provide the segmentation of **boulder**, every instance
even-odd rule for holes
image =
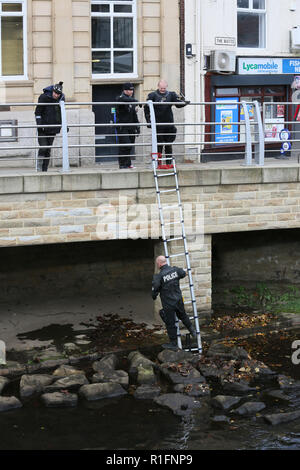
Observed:
[[[187,384],[202,383],[206,383],[205,378],[201,375],[199,371],[190,364],[186,362],[180,363],[162,363],[158,368],[160,372],[167,380],[173,384]]]
[[[6,397],[0,396],[0,412],[18,408],[22,407],[22,403],[14,396]]]
[[[240,381],[232,382],[228,381],[224,380],[221,380],[221,384],[224,392],[229,394],[233,393],[234,394],[241,395],[246,394],[257,391],[255,387],[250,387],[248,383],[247,382],[242,380]]]
[[[128,355],[129,365],[129,375],[132,381],[140,385],[145,384],[152,384],[156,383],[156,377],[153,368],[155,365],[153,362],[144,356],[138,351],[133,351]]]
[[[290,391],[296,390],[296,391],[300,389],[300,381],[297,381],[293,379],[290,377],[283,375],[278,375],[277,379],[280,390],[292,390]]]
[[[266,405],[262,402],[247,402],[245,403],[233,411],[235,413],[242,416],[246,416],[255,414],[266,408]]]
[[[221,343],[212,343],[207,353],[207,357],[217,357],[227,359],[239,360],[244,359],[248,359],[249,357],[247,351],[240,347],[225,345]]]
[[[73,407],[77,405],[78,399],[77,394],[59,392],[55,392],[53,393],[46,393],[41,396],[41,400],[47,408],[48,407]]]
[[[225,411],[230,409],[235,405],[240,402],[242,398],[240,397],[234,396],[216,395],[211,401],[211,403],[214,408],[221,409]]]
[[[186,416],[191,414],[197,408],[201,407],[201,403],[186,395],[179,393],[167,393],[169,394],[164,394],[158,397],[154,398],[154,402],[159,405],[167,408],[171,410],[175,415],[182,416]]]
[[[283,413],[279,413],[275,414],[265,415],[264,418],[266,422],[272,425],[276,425],[289,422],[300,418],[300,410],[296,410],[298,411]]]
[[[293,399],[280,390],[267,390],[269,391],[265,391],[264,395],[267,397],[272,399],[276,401],[288,402],[292,400]]]
[[[128,394],[120,384],[112,383],[93,383],[95,384],[83,385],[79,390],[79,395],[89,401],[97,400],[107,398],[121,396]]]
[[[22,376],[20,382],[20,396],[24,398],[24,397],[28,397],[35,394],[42,392],[45,386],[50,385],[54,381],[54,377],[52,375],[42,374],[38,374],[30,375],[26,374]]]
[[[182,350],[174,351],[166,349],[165,349],[159,353],[157,357],[160,363],[173,362],[190,361],[194,361],[195,359],[195,355],[189,352]]]
[[[144,385],[139,386],[133,394],[134,398],[139,399],[153,399],[158,396],[159,396],[161,391],[159,387],[157,386],[144,384]]]
[[[45,386],[43,391],[46,393],[49,393],[58,391],[63,390],[74,391],[78,390],[81,386],[89,383],[89,382],[84,374],[78,375],[80,374],[73,374],[73,375],[65,377],[60,378],[53,383],[49,385]]]
[[[101,370],[100,370],[95,374],[92,377],[92,383],[117,383],[121,385],[126,388],[129,384],[129,378],[128,373],[122,370],[114,370],[106,368]]]
[[[192,384],[178,384],[174,386],[174,392],[178,393],[182,393],[192,397],[203,397],[210,396],[210,388],[208,384],[206,383],[196,383]]]
[[[1,377],[0,375],[0,394],[1,394],[5,386],[9,383],[9,379],[5,378],[7,377]]]
[[[118,361],[118,359],[116,355],[114,354],[109,354],[107,355],[106,355],[102,358],[100,360],[96,361],[92,364],[93,370],[96,372],[100,371],[104,368],[107,369],[115,369],[117,365]]]
[[[58,377],[67,377],[73,375],[81,375],[85,373],[81,370],[77,369],[71,365],[65,364],[66,365],[62,365],[53,372],[53,376]]]

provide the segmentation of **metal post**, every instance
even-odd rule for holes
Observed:
[[[241,102],[244,111],[245,121],[245,137],[246,141],[245,146],[245,165],[250,166],[252,163],[252,150],[251,133],[250,120],[248,108],[247,103],[244,101]]]
[[[260,166],[264,166],[264,155],[265,151],[264,136],[264,129],[259,105],[258,101],[254,101],[254,108],[255,120],[257,124],[255,126],[255,142],[257,139],[257,135],[258,137],[258,143],[259,144],[255,143],[255,163]]]
[[[156,155],[156,158],[157,156],[158,147],[157,144],[157,138],[156,121],[154,107],[153,103],[150,99],[147,103],[149,107],[151,123],[152,143],[152,155]],[[156,159],[157,162],[157,158]]]
[[[62,172],[66,172],[70,171],[69,160],[68,141],[67,122],[65,104],[64,100],[61,100],[59,103],[61,109],[62,129],[62,148],[63,156],[62,154],[63,159],[62,163]]]

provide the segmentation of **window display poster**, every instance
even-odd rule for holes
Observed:
[[[215,120],[216,124],[215,129],[215,137],[216,145],[224,144],[225,143],[238,142],[238,119],[239,114],[238,109],[238,104],[234,104],[239,102],[239,98],[235,97],[236,98],[216,98],[216,107]]]
[[[269,142],[280,141],[280,133],[284,127],[284,118],[279,118],[275,119],[265,119],[265,141]]]

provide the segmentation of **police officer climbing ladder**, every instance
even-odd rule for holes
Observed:
[[[179,282],[174,272],[182,279],[185,275],[185,271],[179,268],[170,268],[170,262],[172,258],[185,257],[187,269],[186,270],[189,282],[190,301],[185,300],[176,311],[175,317],[177,333],[177,345],[182,350],[182,344],[179,323],[177,316],[179,314],[184,324],[193,336],[196,336],[197,347],[193,347],[189,346],[186,350],[202,353],[202,347],[200,329],[191,268],[185,231],[183,213],[178,182],[176,163],[174,157],[172,157],[172,170],[166,171],[162,173],[157,171],[157,147],[156,134],[154,128],[155,124],[155,120],[153,107],[153,103],[148,102],[151,115],[152,127],[152,160],[152,164],[155,182],[157,199],[158,203],[162,236],[167,264],[171,271],[161,272],[163,280],[171,282],[175,279]],[[177,224],[181,226],[181,237],[166,238],[166,234],[164,216],[165,211],[173,208],[177,208],[179,212],[179,220],[172,222],[168,222],[169,226]],[[176,205],[163,205],[161,199],[162,194],[169,193],[176,192],[178,201]],[[159,184],[160,178],[169,177],[174,176],[174,183],[175,187],[171,189],[161,190]],[[183,243],[183,251],[180,253],[169,255],[169,248],[171,243],[181,239]],[[193,315],[189,319],[185,314],[184,305],[192,304]],[[159,292],[160,281],[159,280],[157,286],[153,285],[152,297],[155,299]],[[194,321],[195,328],[192,327],[190,320]],[[168,332],[168,326],[166,322],[166,318],[163,318],[166,324]],[[170,339],[172,344],[172,332]],[[181,291],[179,292],[182,300]],[[160,314],[165,315],[164,311]]]

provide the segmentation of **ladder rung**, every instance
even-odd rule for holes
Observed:
[[[202,354],[202,349],[200,348],[186,348],[183,350],[188,351],[199,351],[200,354]]]
[[[159,177],[170,176],[177,174],[174,172],[170,173],[158,174],[155,176]]]
[[[174,189],[164,190],[160,190],[156,192],[158,193],[166,193],[178,191],[180,190],[176,188]]]
[[[177,257],[178,256],[183,256],[187,254],[185,253],[179,253],[177,254],[169,255],[169,258]]]
[[[180,240],[182,240],[186,237],[181,237],[183,236],[169,239],[164,240],[167,242],[170,242]]]
[[[184,221],[182,220],[180,221],[176,221],[165,223],[162,225],[169,226],[177,224],[181,223],[180,224],[184,223]]]
[[[178,204],[177,205],[162,207],[158,208],[161,210],[164,210],[176,208],[178,209],[182,206]]]

